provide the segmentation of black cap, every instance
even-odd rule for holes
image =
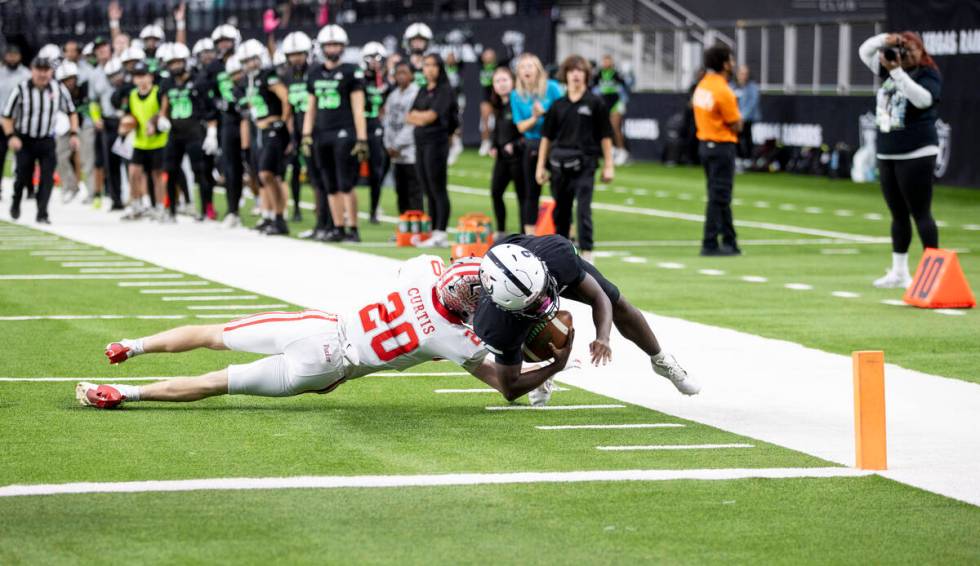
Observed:
[[[150,74],[149,68],[144,61],[138,61],[134,66],[132,72],[133,75],[137,75]]]
[[[46,68],[50,69],[54,67],[51,60],[47,58],[41,57],[35,57],[31,63],[32,68]]]
[[[110,43],[108,37],[100,35],[96,36],[92,43],[93,43],[93,47],[97,47],[103,45],[107,45]]]

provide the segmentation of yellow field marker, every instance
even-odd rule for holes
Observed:
[[[880,351],[857,351],[852,353],[853,367],[855,426],[856,467],[865,470],[887,470],[886,429],[884,384],[884,353]]]

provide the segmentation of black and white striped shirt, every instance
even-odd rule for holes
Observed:
[[[55,116],[59,110],[69,115],[76,112],[76,108],[66,87],[57,81],[53,80],[43,89],[36,87],[30,78],[17,86],[10,94],[2,113],[2,117],[14,119],[14,134],[25,137],[38,138],[54,136]]]

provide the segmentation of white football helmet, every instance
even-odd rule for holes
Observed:
[[[54,44],[46,44],[38,51],[37,56],[39,58],[47,59],[53,63],[56,63],[62,59],[62,52],[60,47]]]
[[[106,76],[112,76],[122,71],[122,61],[118,58],[112,58],[105,64],[104,69]]]
[[[208,51],[214,51],[215,49],[214,43],[212,39],[206,37],[196,41],[192,49],[192,56],[197,57],[202,53]]]
[[[317,44],[323,45],[332,43],[339,44],[346,46],[349,42],[347,33],[343,28],[335,24],[329,24],[322,28],[317,35]]]
[[[164,42],[159,45],[156,50],[154,54],[155,58],[159,60],[161,64],[166,65],[166,63],[169,59],[173,50],[173,44],[168,42]]]
[[[216,27],[211,34],[211,40],[216,43],[224,39],[232,40],[236,48],[240,44],[242,40],[240,32],[236,27],[229,24],[223,24]]]
[[[505,311],[537,319],[548,317],[558,309],[558,291],[556,282],[549,272],[544,262],[527,249],[513,244],[504,244],[491,248],[485,255],[480,266],[480,278],[484,293],[488,294],[495,305]]]
[[[150,39],[156,39],[162,42],[166,38],[163,29],[158,25],[147,25],[140,31],[139,38],[143,40]]]
[[[265,46],[263,46],[261,42],[255,39],[249,39],[242,43],[238,48],[236,52],[236,56],[240,62],[243,62],[253,58],[258,58],[264,62],[266,62],[268,58],[268,51]]]
[[[64,61],[59,65],[55,71],[54,76],[56,80],[61,81],[70,78],[77,78],[79,71],[78,66],[74,63],[70,61]]]
[[[287,60],[286,55],[281,49],[277,49],[274,53],[272,58],[272,62],[273,66],[279,67],[287,64]]]
[[[282,52],[286,55],[297,53],[308,53],[312,48],[312,41],[306,34],[300,31],[288,33],[284,39],[281,46]]]
[[[464,257],[455,261],[443,273],[437,282],[435,288],[439,301],[452,312],[458,315],[465,321],[469,320],[475,312],[483,291],[480,279],[480,259],[475,257]]]
[[[433,40],[433,34],[429,26],[421,22],[417,22],[410,25],[404,33],[403,39],[406,43],[415,38],[423,38],[430,42]]]
[[[88,42],[83,48],[81,52],[82,57],[88,58],[92,56],[94,52],[94,42]]]
[[[226,61],[225,66],[225,72],[229,75],[233,75],[242,71],[242,66],[240,61],[236,56],[232,56]]]
[[[162,57],[164,64],[167,64],[172,61],[177,60],[182,60],[186,61],[190,59],[191,55],[190,51],[187,46],[181,43],[171,43],[166,57]]]
[[[123,63],[131,61],[142,61],[146,57],[145,53],[141,47],[131,45],[131,46],[125,49],[122,54],[120,58]]]
[[[366,60],[369,59],[382,59],[388,56],[385,48],[381,43],[374,41],[366,43],[362,48],[361,51],[362,58]]]

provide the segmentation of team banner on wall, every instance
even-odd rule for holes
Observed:
[[[980,0],[890,0],[886,4],[889,31],[913,30],[921,34],[927,49],[935,60],[943,76],[942,96],[939,108],[940,119],[937,123],[941,153],[937,163],[937,175],[942,183],[980,187],[980,161],[976,158],[980,143],[980,91],[977,87],[978,82],[977,73],[980,68]]]

